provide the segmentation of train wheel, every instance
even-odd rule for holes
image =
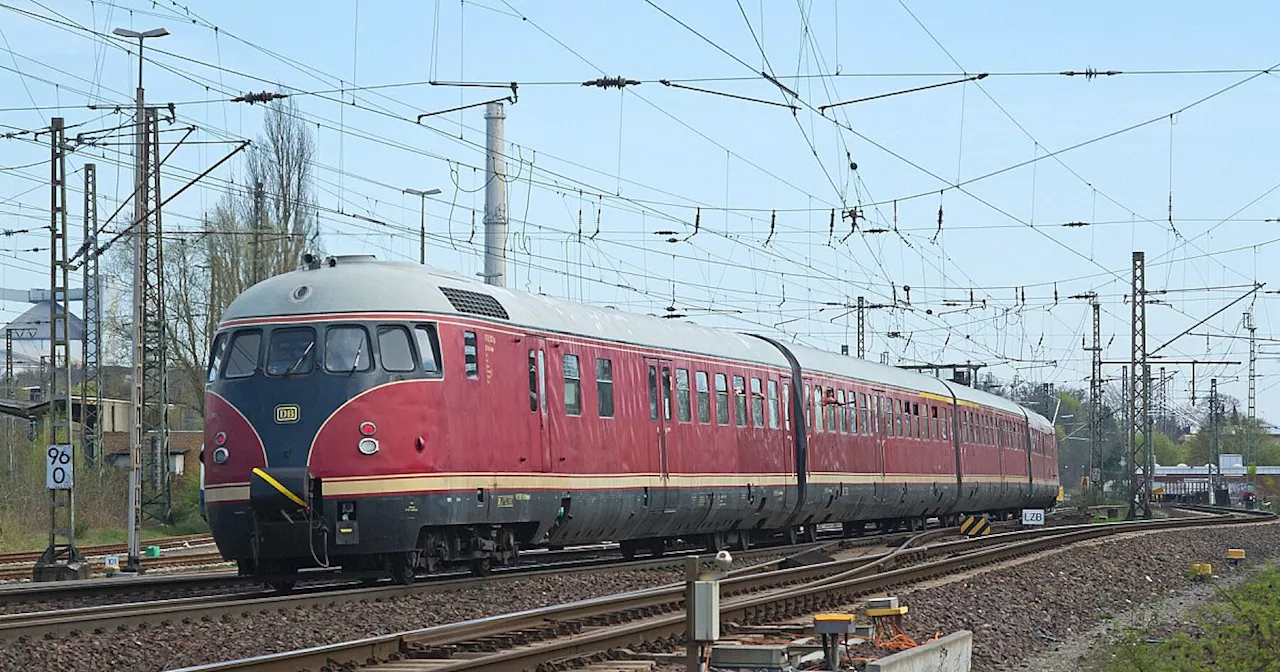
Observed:
[[[816,525],[810,524],[806,524],[803,529],[800,535],[800,539],[805,543],[812,543],[816,542]]]
[[[786,544],[793,546],[799,544],[799,532],[797,527],[793,526],[788,528],[787,529],[785,534]]]
[[[743,531],[739,531],[734,534],[734,542],[733,544],[734,550],[741,551],[746,551],[749,547],[749,540],[748,533]]]
[[[267,585],[274,590],[280,593],[288,593],[292,592],[296,585],[296,579],[282,579],[269,581]]]
[[[650,546],[650,550],[652,557],[657,558],[661,557],[665,554],[666,546],[664,539],[658,539],[653,541]]]
[[[470,570],[472,575],[478,577],[486,577],[490,575],[492,568],[491,559],[487,557],[472,559],[470,565]]]
[[[391,577],[394,582],[401,585],[409,585],[416,579],[416,572],[414,566],[407,557],[398,557],[390,560],[388,570]]]
[[[628,560],[629,561],[634,559],[636,552],[636,545],[633,541],[625,540],[620,542],[619,546],[620,552],[624,560]]]

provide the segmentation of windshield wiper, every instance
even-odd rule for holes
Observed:
[[[363,338],[359,344],[355,355],[352,367],[348,374],[350,376],[354,374],[358,368],[360,363],[360,356],[367,338]]]
[[[311,351],[315,343],[313,339],[309,344],[297,361],[286,370],[283,374],[286,377],[292,374],[295,370],[307,357]]]

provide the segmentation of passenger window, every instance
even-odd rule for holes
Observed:
[[[226,366],[225,378],[231,379],[249,377],[256,372],[260,355],[261,331],[257,330],[247,330],[236,333],[231,342],[230,352]]]
[[[228,337],[227,333],[222,333],[216,337],[212,347],[208,365],[206,382],[212,382],[216,379],[224,360]]]
[[[950,428],[949,430],[951,414],[951,408],[943,408],[940,420],[941,428],[941,438],[945,440],[949,439]]]
[[[380,359],[383,369],[389,372],[410,372],[415,371],[416,367],[407,329],[401,326],[386,325],[378,327],[379,352]]]
[[[271,376],[284,376],[310,373],[313,366],[315,340],[314,329],[308,328],[286,328],[273,330],[270,337],[266,373]]]
[[[700,423],[710,423],[710,405],[711,407],[708,374],[704,371],[695,371],[695,383],[697,399],[697,418]]]
[[[680,422],[689,422],[691,419],[690,402],[690,386],[688,370],[681,368],[676,370],[676,395],[677,417]]]
[[[922,430],[922,426],[920,414],[920,405],[915,402],[911,403],[912,421],[912,430],[914,437],[918,439],[925,438]]]
[[[802,386],[803,392],[803,401],[802,405],[804,409],[804,414],[808,432],[814,432],[814,421],[812,415],[812,407],[810,401],[810,388],[806,385]]]
[[[825,416],[822,405],[822,388],[816,385],[813,389],[812,402],[813,400],[813,412],[815,431],[819,432],[823,432],[825,428]]]
[[[784,421],[784,429],[791,430],[791,420],[790,413],[791,409],[789,401],[789,386],[785,381],[782,385],[781,405],[782,403],[782,414]]]
[[[365,329],[359,326],[338,326],[329,328],[326,333],[325,352],[325,367],[327,371],[339,373],[351,373],[370,370],[372,366],[368,335]]]
[[[440,362],[440,351],[438,335],[435,324],[418,324],[414,332],[422,371],[435,377],[439,377],[442,373]]]
[[[768,385],[769,411],[769,428],[774,429],[779,428],[779,405],[778,386],[777,381],[769,380]]]
[[[477,341],[475,332],[471,331],[464,331],[464,352],[465,374],[467,378],[474,379],[478,379],[478,360]]]
[[[672,388],[672,379],[670,366],[662,366],[662,377],[663,399],[662,408],[664,416],[664,420],[669,421],[672,419],[672,405],[673,401]]]
[[[528,370],[529,382],[530,408],[531,412],[537,412],[539,408],[539,388],[538,363],[536,351],[533,349],[528,349]]]
[[[852,434],[858,434],[859,420],[858,415],[859,407],[857,403],[857,393],[853,391],[849,391],[847,396],[848,402],[848,420],[849,432]]]
[[[870,404],[870,395],[861,392],[860,397],[861,403],[860,408],[862,415],[861,422],[863,434],[872,434],[873,432],[871,421],[872,416],[872,412]]]
[[[735,422],[737,426],[746,426],[747,422],[747,409],[745,383],[744,377],[740,376],[733,376],[733,387],[735,402]]]
[[[578,355],[565,354],[563,358],[563,368],[565,411],[567,415],[581,415],[582,411],[581,396],[581,385]]]
[[[752,377],[751,380],[751,400],[753,427],[764,427],[764,396],[760,379]]]
[[[721,425],[725,425],[729,424],[729,398],[726,374],[716,373],[715,380],[717,403],[716,411],[717,423]]]
[[[649,364],[648,371],[649,400],[651,420],[658,421],[658,402],[657,371],[656,366]]]
[[[837,402],[838,404],[837,411],[839,418],[839,431],[843,433],[848,432],[848,421],[845,402],[845,390],[837,390]]]
[[[614,416],[613,380],[611,359],[603,358],[596,358],[596,376],[598,411],[600,418],[610,418]]]

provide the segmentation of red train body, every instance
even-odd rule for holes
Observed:
[[[825,522],[860,530],[864,524],[1052,505],[1058,489],[1054,429],[1045,419],[1003,399],[923,375],[768,339],[519,293],[415,265],[342,257],[257,284],[231,303],[215,338],[207,391],[205,506],[218,547],[247,572],[277,575],[316,565],[389,573],[402,580],[449,563],[470,562],[479,572],[532,546],[615,540],[629,553],[641,548],[659,552],[677,538],[718,547],[766,535],[804,533]]]

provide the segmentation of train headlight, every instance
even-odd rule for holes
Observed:
[[[213,453],[213,459],[216,464],[221,465],[226,463],[229,457],[229,451],[224,446],[218,446]]]
[[[379,442],[375,439],[365,437],[358,442],[358,449],[363,455],[370,456],[378,452],[379,448]]]
[[[372,422],[366,421],[359,424],[359,431],[362,436],[367,437],[371,437],[375,434],[377,429],[375,424]]]

